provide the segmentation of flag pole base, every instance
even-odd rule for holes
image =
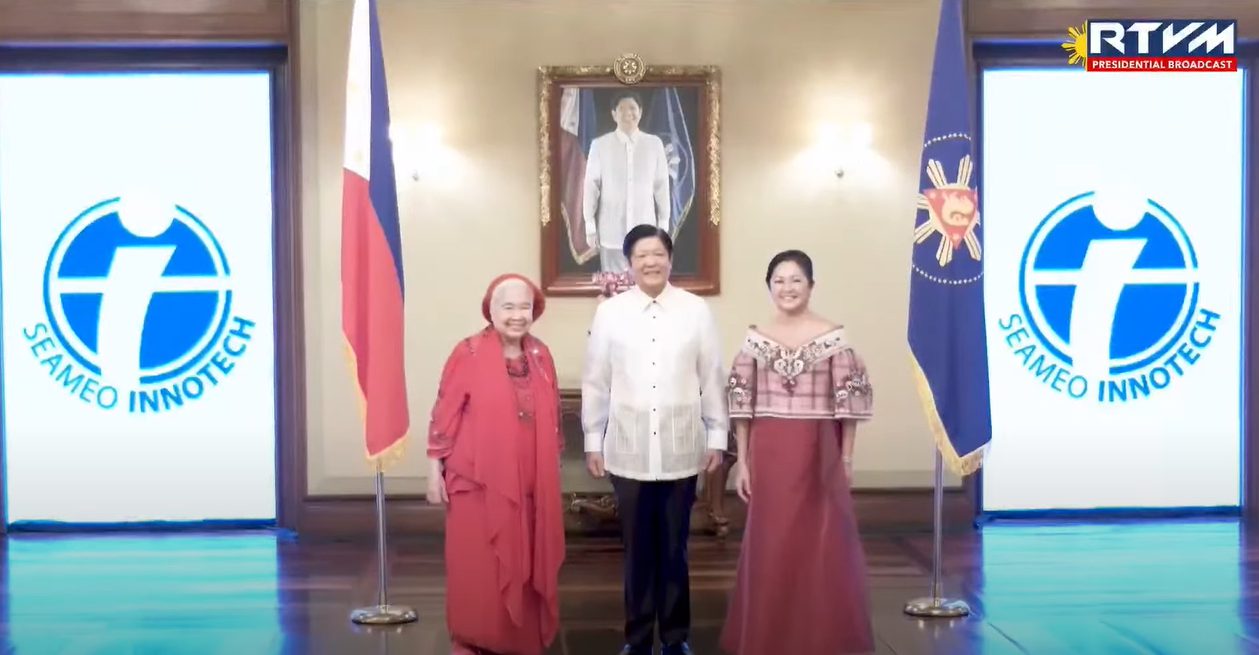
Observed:
[[[925,618],[955,618],[970,615],[970,607],[966,602],[959,599],[942,598],[943,534],[943,472],[944,466],[942,454],[937,447],[935,454],[935,467],[933,514],[933,548],[930,596],[911,599],[904,605],[904,613],[913,616]]]
[[[376,604],[355,609],[350,614],[350,619],[354,624],[369,625],[394,625],[414,622],[418,620],[418,613],[410,606],[390,604],[388,600],[387,585],[387,560],[385,516],[385,495],[383,471],[378,467],[375,475],[376,487],[378,554],[378,591]]]
[[[351,621],[357,624],[370,625],[393,625],[414,622],[418,620],[418,615],[412,607],[397,605],[376,605],[356,609],[351,612],[350,617]]]
[[[904,613],[912,616],[928,618],[955,618],[970,615],[970,607],[965,601],[953,599],[924,597],[910,600],[904,607]]]

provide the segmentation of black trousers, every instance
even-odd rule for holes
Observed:
[[[610,475],[617,502],[625,551],[624,585],[626,618],[625,639],[633,652],[652,653],[654,629],[658,623],[661,644],[678,644],[687,640],[691,621],[687,545],[691,512],[696,496],[697,476],[673,481],[641,481]]]

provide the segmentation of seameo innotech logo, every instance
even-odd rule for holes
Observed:
[[[1144,399],[1190,376],[1224,317],[1204,305],[1198,258],[1189,235],[1177,219],[1156,201],[1138,196],[1087,192],[1063,201],[1037,225],[1026,245],[1019,266],[1018,295],[1021,309],[996,321],[1005,341],[1022,367],[1051,390],[1072,398],[1103,403],[1120,403]]]
[[[227,257],[215,236],[198,217],[180,205],[162,205],[147,199],[111,198],[88,208],[71,220],[51,246],[42,279],[44,320],[24,328],[23,336],[53,385],[75,399],[101,410],[152,413],[171,411],[203,398],[226,380],[246,351],[256,323],[232,313],[233,285]]]

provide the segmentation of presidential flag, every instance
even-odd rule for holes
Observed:
[[[375,0],[356,0],[353,10],[347,83],[345,149],[344,154],[341,257],[342,323],[363,412],[366,457],[380,468],[401,453],[409,427],[404,361],[403,269],[400,242],[400,227],[395,174],[389,131],[390,120],[386,80]]]
[[[914,224],[908,334],[919,395],[938,448],[947,466],[961,476],[977,471],[992,437],[985,325],[982,231],[976,185],[966,50],[960,0],[942,0],[921,163],[920,193]]]
[[[675,237],[694,201],[696,180],[695,158],[678,87],[669,86],[662,89],[654,95],[651,106],[643,122],[643,131],[659,136],[664,144],[668,166],[671,209],[669,231]]]

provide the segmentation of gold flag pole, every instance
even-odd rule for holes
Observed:
[[[904,611],[908,615],[927,618],[953,618],[965,616],[971,612],[969,606],[964,600],[943,598],[942,593],[941,570],[942,564],[943,482],[943,473],[944,465],[942,455],[938,447],[935,452],[933,555],[931,593],[929,597],[914,598],[905,604]]]
[[[382,469],[378,464],[376,472],[376,494],[378,555],[378,593],[376,605],[363,607],[353,610],[350,615],[350,620],[357,624],[376,625],[390,625],[414,622],[418,620],[418,615],[413,608],[403,605],[392,605],[388,602],[387,587],[387,565],[386,546],[384,478]]]

